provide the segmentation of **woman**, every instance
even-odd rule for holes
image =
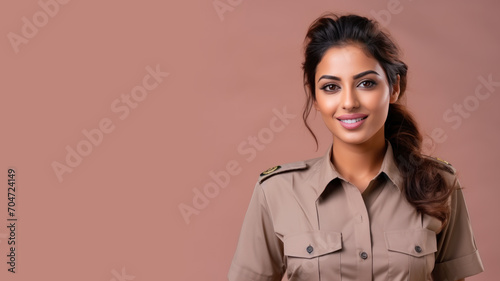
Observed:
[[[257,182],[242,228],[237,248],[228,276],[230,281],[257,280],[281,280],[285,273],[290,281],[339,280],[461,280],[484,270],[476,247],[462,191],[453,167],[447,162],[421,154],[422,137],[414,120],[400,100],[405,94],[407,78],[407,65],[400,60],[397,47],[375,22],[361,16],[326,14],[312,23],[305,38],[304,85],[308,99],[304,111],[303,120],[317,142],[306,120],[313,106],[320,113],[333,138],[332,144],[323,157],[280,165],[264,171]]]

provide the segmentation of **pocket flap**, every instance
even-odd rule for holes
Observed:
[[[337,232],[321,231],[311,231],[297,234],[288,235],[284,237],[284,254],[288,256],[307,258],[311,258],[327,254],[342,249],[342,244],[341,233]]]
[[[437,247],[436,236],[435,232],[428,229],[418,229],[414,230],[410,230],[392,231],[385,232],[386,245],[389,251],[393,251],[403,253],[417,257],[424,256],[433,253],[437,251]]]

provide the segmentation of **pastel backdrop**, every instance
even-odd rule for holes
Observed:
[[[379,20],[399,44],[409,67],[409,82],[406,102],[426,134],[426,149],[430,154],[447,160],[457,169],[465,192],[476,240],[486,271],[468,280],[494,280],[500,275],[498,251],[499,212],[497,179],[500,155],[499,113],[500,94],[498,1],[428,1],[422,0],[338,1],[251,1],[237,0],[151,1],[85,1],[41,0],[37,1],[3,1],[0,5],[1,116],[1,176],[4,180],[0,194],[0,280],[225,280],[243,219],[255,182],[262,171],[277,164],[322,156],[331,142],[331,136],[319,116],[311,116],[312,126],[319,139],[319,150],[302,123],[301,112],[305,100],[301,75],[302,45],[308,25],[323,12],[357,13]],[[8,206],[8,168],[15,171],[15,273],[9,272],[10,236]]]

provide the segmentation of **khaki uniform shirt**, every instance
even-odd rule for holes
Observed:
[[[449,201],[452,211],[449,223],[440,232],[441,222],[433,217],[418,213],[401,192],[404,181],[395,163],[390,142],[386,140],[387,148],[380,171],[363,193],[355,186],[338,174],[330,160],[332,145],[323,157],[280,165],[262,173],[256,185],[245,217],[236,251],[228,275],[229,281],[280,281],[285,273],[290,281],[378,280],[432,280],[446,280],[453,281],[482,272],[483,266],[476,247],[462,190],[458,181]],[[445,180],[452,183],[456,177],[454,169],[450,164],[431,158],[449,167],[451,172],[442,171]]]

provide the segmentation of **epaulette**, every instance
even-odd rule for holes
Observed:
[[[278,174],[295,170],[299,170],[307,168],[307,164],[303,161],[299,161],[297,162],[293,162],[280,165],[272,167],[262,172],[259,177],[259,183],[261,183],[266,179],[274,175]]]
[[[448,162],[438,157],[430,156],[426,156],[428,157],[443,164],[446,164],[444,165],[450,172],[450,173],[454,174],[456,173],[456,169]]]

